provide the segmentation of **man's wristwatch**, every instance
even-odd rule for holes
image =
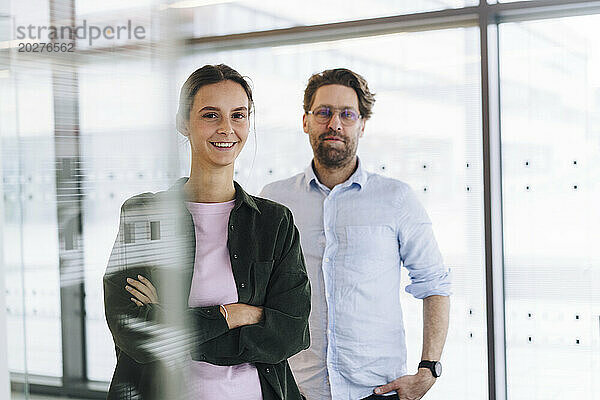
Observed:
[[[437,378],[441,376],[442,370],[442,364],[438,361],[434,361],[424,360],[419,363],[418,368],[426,368],[430,370],[433,376],[433,377]]]

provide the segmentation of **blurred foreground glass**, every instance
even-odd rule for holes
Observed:
[[[175,115],[176,103],[171,104],[167,101],[170,88],[166,73],[149,62],[150,54],[140,58],[114,57],[100,58],[80,68],[79,73],[80,84],[81,150],[87,166],[86,185],[86,194],[83,204],[83,237],[85,242],[90,244],[85,253],[85,264],[87,347],[88,377],[93,380],[109,381],[113,372],[115,361],[114,344],[106,323],[103,301],[102,279],[118,229],[120,207],[127,198],[143,192],[165,190],[174,182],[176,175],[174,168],[169,164],[176,161],[175,144],[179,139],[173,124],[168,123]]]
[[[414,188],[429,214],[445,261],[454,272],[454,280],[450,330],[443,357],[446,377],[438,382],[427,396],[431,399],[457,398],[478,400],[487,398],[487,367],[484,270],[483,257],[483,215],[480,95],[479,36],[477,27],[414,33],[406,33],[321,43],[199,54],[180,59],[177,79],[181,84],[193,69],[206,63],[227,63],[253,79],[256,110],[256,155],[251,142],[236,163],[236,177],[248,191],[258,193],[265,184],[303,171],[313,157],[308,138],[302,130],[302,93],[310,75],[328,68],[347,67],[363,75],[377,96],[373,117],[368,121],[358,152],[367,169],[405,181]],[[422,333],[422,303],[401,292],[409,350],[408,367],[413,374],[420,359]],[[407,283],[408,275],[404,272],[402,279]]]
[[[124,42],[126,51],[105,50],[108,43],[78,44],[74,53],[19,53],[17,47],[0,50],[0,123],[4,213],[3,249],[10,371],[12,380],[54,386],[66,381],[109,381],[114,368],[115,353],[104,315],[102,296],[102,278],[118,228],[120,206],[125,199],[140,192],[167,188],[175,176],[177,138],[172,121],[177,105],[170,100],[168,64],[162,62],[161,46],[151,43],[154,24],[160,25],[148,2],[139,2],[137,12],[89,15],[85,6],[77,9],[76,24],[116,26],[126,24],[128,18],[147,32],[145,40]],[[74,13],[74,2],[36,0],[28,2],[13,1],[6,11],[11,21],[8,26],[1,20],[0,35],[7,33],[13,39],[19,26],[46,26],[65,22]],[[82,340],[85,347],[69,340],[71,334]],[[159,32],[167,41],[168,28]],[[4,46],[14,44],[0,37]],[[145,13],[138,8],[146,5]]]
[[[600,15],[500,25],[501,101],[505,277],[506,315],[507,378],[509,399],[600,398],[600,383],[597,378],[600,372],[600,258],[596,244],[600,236],[600,94]]]

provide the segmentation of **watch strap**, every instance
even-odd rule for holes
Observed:
[[[419,363],[418,368],[426,368],[430,370],[432,374],[435,378],[439,377],[439,376],[436,371],[436,364],[439,362],[437,361],[423,360]]]

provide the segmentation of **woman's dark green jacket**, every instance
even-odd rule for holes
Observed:
[[[182,187],[188,178],[181,178],[169,191],[140,194],[128,200],[122,205],[119,232],[104,277],[105,314],[116,346],[117,364],[109,391],[108,399],[175,399],[182,386],[182,366],[187,358],[219,365],[254,364],[258,371],[264,400],[279,399],[302,399],[287,362],[288,358],[309,346],[308,318],[310,310],[310,288],[300,244],[299,234],[294,224],[291,212],[283,205],[261,198],[249,195],[235,182],[235,204],[229,219],[227,244],[240,303],[264,307],[264,317],[260,323],[230,330],[217,305],[206,307],[187,307],[195,256],[195,232],[192,218],[184,204]],[[160,305],[135,306],[125,288],[127,277],[136,278],[138,274],[145,276],[157,287]]]

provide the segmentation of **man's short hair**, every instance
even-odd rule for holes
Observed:
[[[367,82],[362,76],[348,69],[341,68],[331,69],[313,75],[309,78],[307,86],[304,93],[304,100],[303,105],[305,113],[309,111],[313,104],[316,92],[321,87],[326,85],[335,84],[346,86],[352,88],[355,92],[358,98],[359,107],[359,111],[365,120],[369,119],[372,114],[372,110],[375,100],[374,93],[370,92]]]

